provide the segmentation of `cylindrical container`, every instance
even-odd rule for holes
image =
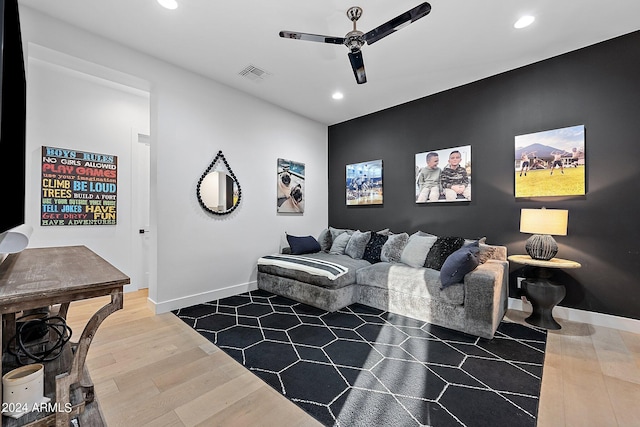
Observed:
[[[15,417],[31,411],[36,403],[42,403],[44,395],[44,364],[32,364],[13,369],[2,377],[3,391],[3,409],[6,409],[3,414]]]

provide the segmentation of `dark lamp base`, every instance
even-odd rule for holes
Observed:
[[[525,246],[526,251],[531,258],[539,260],[550,260],[558,253],[558,247],[556,242],[551,235],[540,235],[536,234],[527,239]]]

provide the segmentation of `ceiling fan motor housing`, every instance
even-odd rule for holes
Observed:
[[[355,52],[360,50],[365,43],[364,33],[358,30],[354,30],[346,34],[344,44],[349,48],[351,52]]]

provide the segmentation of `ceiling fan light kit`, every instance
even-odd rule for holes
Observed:
[[[366,33],[358,30],[356,26],[357,20],[361,17],[363,12],[362,8],[355,6],[348,9],[346,13],[347,17],[353,22],[353,30],[349,32],[343,37],[328,36],[297,32],[289,31],[280,31],[279,35],[283,38],[287,38],[333,44],[344,44],[349,50],[348,55],[357,83],[362,84],[367,81],[363,58],[361,50],[365,43],[370,45],[383,38],[414,22],[430,13],[431,7],[429,3],[425,2],[417,6]]]

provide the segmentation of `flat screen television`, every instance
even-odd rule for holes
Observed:
[[[25,149],[26,91],[25,69],[22,45],[18,5],[18,0],[0,0],[0,40],[1,44],[0,65],[0,158],[1,162],[0,171],[0,204],[2,211],[0,218],[0,233],[25,222],[25,164],[26,156]]]

